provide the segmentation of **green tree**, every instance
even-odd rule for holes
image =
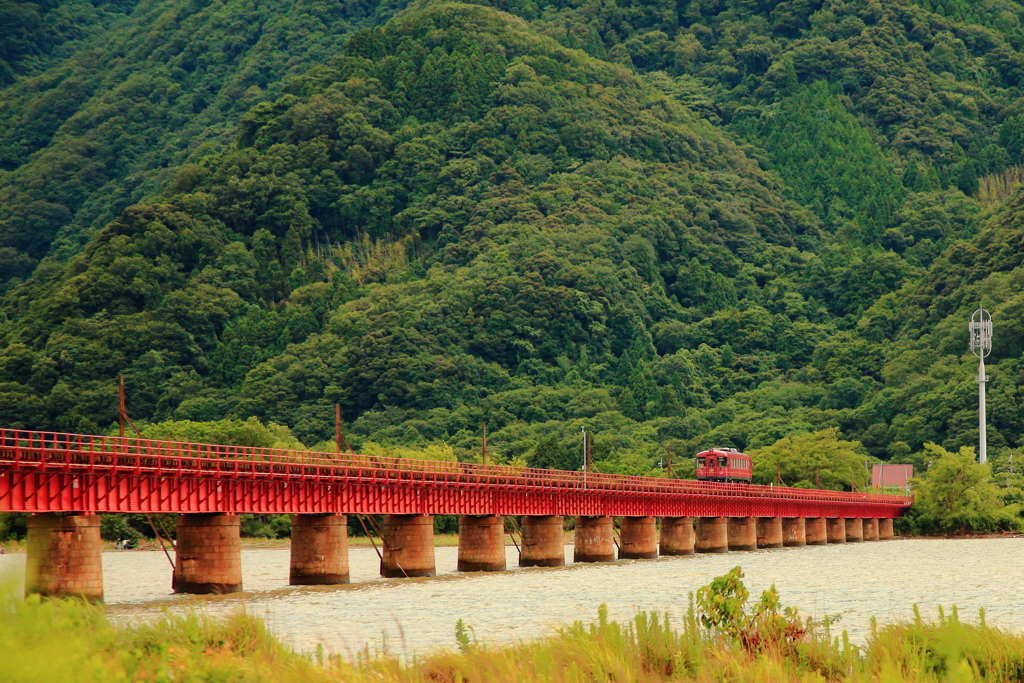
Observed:
[[[581,448],[576,448],[572,445],[564,443],[553,436],[550,436],[537,445],[527,457],[528,466],[536,468],[568,470],[572,471],[580,469],[582,465],[582,457]]]
[[[756,483],[767,484],[776,482],[778,475],[782,485],[817,489],[819,480],[822,489],[848,490],[853,486],[858,490],[865,490],[869,477],[865,464],[868,456],[859,442],[841,439],[838,430],[831,428],[816,432],[783,437],[768,447],[749,451],[753,461],[753,478]]]
[[[176,441],[287,449],[302,449],[306,448],[292,434],[288,427],[274,423],[264,424],[254,417],[247,420],[225,420],[202,422],[187,420],[155,423],[144,426],[141,431],[144,438]]]
[[[923,450],[933,461],[925,477],[915,479],[915,506],[919,511],[921,528],[931,532],[961,534],[973,531],[992,531],[1009,524],[1018,529],[1022,527],[1020,518],[1010,521],[1002,512],[1003,505],[998,487],[991,482],[991,466],[978,464],[973,448],[963,447],[952,453],[933,443],[926,443]]]

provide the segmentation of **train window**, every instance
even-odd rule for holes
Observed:
[[[705,459],[702,457],[698,457],[696,460],[697,467],[704,467],[705,465]]]
[[[719,457],[718,459],[719,463],[718,463],[720,467],[726,467],[727,465],[727,460],[729,460],[725,457]]]

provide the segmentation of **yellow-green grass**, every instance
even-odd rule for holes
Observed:
[[[167,615],[154,622],[116,627],[106,620],[102,608],[73,600],[5,599],[0,610],[0,681],[55,682],[141,681],[180,682],[289,682],[423,683],[552,681],[561,683],[685,681],[724,682],[907,681],[911,682],[1024,681],[1024,637],[978,622],[965,623],[953,612],[934,621],[915,620],[875,628],[863,646],[853,646],[844,635],[830,634],[827,625],[809,622],[771,605],[772,595],[749,611],[740,601],[741,612],[729,616],[730,594],[712,591],[698,595],[697,605],[671,626],[667,616],[643,613],[627,624],[607,620],[603,608],[596,622],[571,624],[535,641],[505,645],[475,644],[460,623],[453,631],[452,649],[420,654],[406,661],[368,650],[347,658],[297,653],[269,633],[261,619],[242,612],[221,620],[195,614]]]

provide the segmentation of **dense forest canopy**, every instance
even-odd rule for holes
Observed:
[[[352,2],[301,1],[252,3],[239,0],[209,3],[180,0],[99,5],[57,1],[54,8],[26,3],[0,5],[0,86],[5,85],[4,73],[21,64],[23,73],[0,91],[0,290],[26,277],[47,254],[63,260],[82,250],[90,237],[127,207],[166,187],[179,167],[230,143],[238,118],[255,104],[275,95],[284,81],[337,54],[350,30],[389,13],[389,9]],[[66,59],[54,59],[58,39]],[[5,42],[5,30],[15,34]]]
[[[482,422],[498,461],[576,469],[580,425],[592,432],[595,465],[603,471],[661,475],[670,448],[684,477],[694,451],[713,444],[756,451],[792,484],[811,478],[791,454],[809,444],[832,463],[823,486],[850,486],[847,469],[878,458],[926,466],[977,442],[975,365],[966,348],[965,321],[980,302],[992,310],[998,331],[989,369],[989,441],[998,473],[1023,441],[1022,291],[1024,143],[1022,7],[1012,2],[809,0],[586,1],[398,4],[147,0],[136,5],[0,4],[0,281],[0,424],[15,427],[102,433],[117,420],[116,377],[127,379],[129,412],[148,435],[330,448],[335,403],[341,404],[352,446],[474,461]]]

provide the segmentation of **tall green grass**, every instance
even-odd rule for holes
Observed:
[[[193,614],[169,615],[149,624],[113,626],[99,607],[72,600],[6,599],[0,605],[0,682],[64,682],[137,681],[205,683],[265,682],[444,683],[548,681],[557,683],[691,681],[711,683],[814,682],[824,681],[941,683],[1024,681],[1024,637],[987,625],[982,616],[975,622],[962,622],[955,610],[931,621],[920,618],[881,627],[875,626],[864,646],[853,646],[843,633],[834,635],[828,624],[800,618],[793,609],[782,609],[773,588],[751,605],[738,568],[699,591],[679,624],[671,624],[669,616],[643,612],[624,624],[609,619],[603,607],[594,623],[572,623],[539,640],[502,646],[475,642],[460,622],[450,650],[427,653],[408,661],[365,650],[347,659],[295,652],[268,632],[262,620],[242,612],[221,620]]]

